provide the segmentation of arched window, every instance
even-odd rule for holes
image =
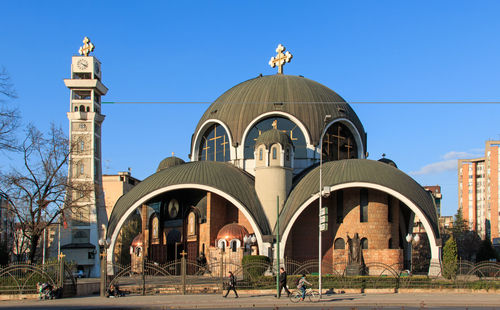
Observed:
[[[339,122],[337,122],[330,126],[325,134],[323,138],[323,161],[329,161],[347,159],[358,158],[358,151],[356,142],[353,134],[347,126]]]
[[[305,137],[298,125],[286,118],[279,116],[273,116],[262,120],[255,124],[249,131],[244,142],[244,159],[252,159],[255,155],[255,143],[260,134],[268,130],[273,129],[273,122],[277,121],[276,125],[278,130],[282,131],[289,135],[294,145],[294,152],[295,158],[302,159],[307,157],[307,146]]]
[[[277,159],[277,147],[272,147],[272,159]]]
[[[230,243],[230,247],[232,252],[236,252],[238,248],[239,248],[241,243],[240,240],[236,239],[232,239]]]
[[[367,238],[362,238],[361,241],[361,248],[364,249],[368,249],[368,242]]]
[[[84,112],[85,111],[85,107],[82,105],[81,104],[79,108],[80,112]]]
[[[76,112],[78,111],[78,107],[76,105],[74,108],[75,113]]]
[[[341,238],[337,238],[334,243],[334,249],[345,249],[345,241]]]
[[[263,160],[263,150],[261,147],[259,150],[259,160]]]
[[[217,244],[218,248],[222,249],[222,251],[225,251],[226,245],[226,241],[224,239],[220,239]]]
[[[79,149],[82,153],[85,149],[85,144],[83,140],[80,140],[79,143]]]
[[[86,111],[89,112],[90,112],[90,107],[87,106]]]
[[[79,166],[80,170],[79,168],[80,175],[83,175],[84,173],[84,164],[82,163],[81,162]]]
[[[222,162],[230,160],[230,148],[228,135],[224,127],[218,124],[214,124],[207,129],[203,135],[200,142],[199,146],[198,159],[201,161],[220,161]]]

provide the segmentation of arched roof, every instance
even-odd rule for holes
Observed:
[[[382,162],[364,159],[349,159],[347,160],[332,161],[323,164],[322,181],[324,186],[333,186],[346,183],[362,182],[374,184],[389,188],[401,194],[413,202],[424,214],[428,219],[432,228],[437,236],[439,236],[438,221],[436,208],[432,199],[425,189],[410,177],[400,170]],[[319,167],[316,167],[299,180],[291,191],[280,215],[280,235],[285,230],[291,219],[300,207],[313,195],[318,193]]]
[[[326,86],[304,77],[279,74],[278,75],[260,76],[236,85],[221,95],[206,111],[200,120],[195,131],[195,136],[208,119],[218,119],[228,126],[233,138],[232,145],[240,145],[246,128],[255,118],[264,113],[276,111],[284,112],[294,116],[305,125],[315,146],[319,143],[322,132],[325,115],[331,115],[331,120],[342,118],[350,120],[358,130],[363,140],[363,144],[366,149],[366,137],[364,129],[360,121],[354,111],[344,99]]]
[[[226,163],[207,161],[197,161],[171,167],[160,171],[152,175],[134,187],[126,194],[121,197],[117,202],[114,207],[108,222],[107,236],[111,237],[119,222],[131,206],[145,196],[159,189],[174,185],[187,184],[195,184],[208,186],[219,190],[231,196],[245,206],[247,210],[253,218],[263,235],[268,235],[271,231],[268,223],[254,188],[254,180],[252,176],[230,164]]]

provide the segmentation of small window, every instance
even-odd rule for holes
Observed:
[[[337,201],[336,210],[336,222],[339,223],[343,223],[344,212],[343,203],[343,192],[342,190],[338,190],[336,194],[336,203]]]
[[[76,105],[74,108],[75,113],[76,112],[78,111],[78,107]]]
[[[90,108],[88,106],[86,109],[87,112],[90,112]]]
[[[290,161],[290,148],[286,148],[286,160],[289,161]]]
[[[389,249],[393,249],[394,247],[393,243],[393,239],[391,237],[388,242],[388,247]]]
[[[82,150],[82,153],[85,149],[85,144],[83,140],[80,140],[79,143],[79,148],[81,152]]]
[[[272,149],[272,159],[277,159],[277,149],[278,148],[274,147]]]
[[[237,250],[240,246],[240,240],[236,239],[235,239],[230,242],[230,247],[232,252],[236,252]]]
[[[80,163],[80,175],[83,175],[84,173],[84,164],[82,163]]]
[[[334,249],[345,249],[345,241],[341,238],[337,238],[334,243]]]
[[[85,107],[82,105],[80,105],[79,110],[80,112],[84,112],[85,111]]]
[[[263,152],[262,147],[259,151],[259,160],[263,160]]]
[[[368,222],[368,190],[366,189],[361,189],[360,192],[360,222]]]
[[[368,249],[368,242],[367,238],[362,238],[361,241],[361,248],[364,249]]]
[[[388,222],[392,222],[393,221],[392,218],[393,218],[392,211],[392,197],[391,195],[387,195],[387,199],[388,213]]]
[[[226,241],[224,239],[220,239],[218,242],[218,248],[219,248],[223,251],[225,251],[226,245]]]

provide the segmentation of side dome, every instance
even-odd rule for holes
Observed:
[[[260,135],[257,139],[255,143],[255,147],[256,149],[259,145],[263,144],[267,147],[275,143],[279,143],[284,147],[289,146],[293,146],[293,143],[288,135],[288,134],[285,133],[276,129],[273,129],[266,131]]]
[[[230,240],[236,239],[240,240],[242,243],[245,236],[249,235],[247,229],[243,226],[235,223],[231,223],[224,226],[220,229],[217,235],[217,240],[224,239],[227,241],[232,241]]]
[[[326,115],[331,115],[331,121],[338,119],[348,120],[356,129],[361,137],[364,148],[366,149],[366,135],[362,124],[351,106],[339,95],[327,87],[312,80],[299,76],[276,74],[278,75],[261,76],[241,83],[233,87],[224,93],[207,109],[197,125],[193,138],[199,134],[208,120],[218,120],[227,126],[234,146],[243,144],[243,134],[250,123],[260,115],[271,112],[283,112],[291,115],[303,123],[307,130],[312,144],[318,145],[323,129],[323,123]]]
[[[378,161],[392,166],[396,168],[398,168],[396,164],[393,160],[383,157],[384,158],[379,159]]]
[[[135,249],[137,247],[142,247],[143,245],[143,234],[141,233],[139,233],[133,240],[131,244],[131,247]]]
[[[170,156],[172,157],[168,157],[162,160],[158,166],[156,172],[175,166],[180,165],[185,163],[185,161],[175,156]]]

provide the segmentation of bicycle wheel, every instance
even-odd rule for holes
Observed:
[[[289,298],[291,302],[296,303],[298,303],[300,300],[302,296],[302,293],[299,291],[293,291]]]
[[[319,302],[320,300],[320,296],[318,291],[311,290],[308,295],[310,301],[313,302]]]

